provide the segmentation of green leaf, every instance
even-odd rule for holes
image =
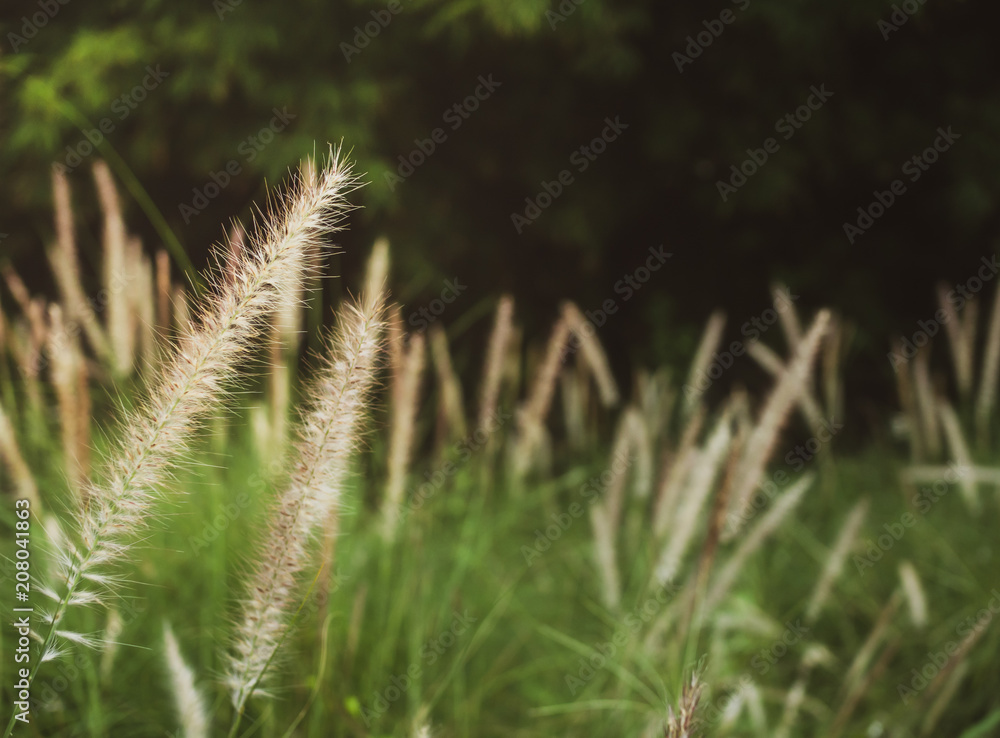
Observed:
[[[1000,709],[997,709],[976,725],[968,729],[961,734],[960,738],[984,738],[994,734],[993,729],[1000,725]]]

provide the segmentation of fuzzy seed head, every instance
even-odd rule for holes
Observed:
[[[289,483],[273,510],[263,550],[249,577],[233,650],[229,656],[226,680],[236,710],[242,710],[250,696],[262,693],[262,681],[288,629],[300,583],[299,576],[313,560],[312,545],[321,529],[337,513],[351,455],[357,445],[380,354],[383,301],[369,301],[363,309],[349,304],[343,308],[337,334],[330,340],[322,365],[309,394],[310,402],[300,420],[297,461]]]

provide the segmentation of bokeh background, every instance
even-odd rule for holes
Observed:
[[[147,249],[178,243],[199,269],[233,217],[245,217],[304,155],[342,141],[368,179],[330,269],[343,277],[330,290],[357,285],[373,239],[384,234],[393,243],[394,297],[415,310],[439,295],[447,278],[470,287],[441,320],[477,339],[500,292],[512,292],[530,335],[543,337],[563,298],[590,311],[616,295],[614,285],[644,263],[648,250],[661,244],[674,256],[600,330],[622,377],[636,364],[687,363],[709,312],[720,307],[728,313],[727,342],[771,304],[769,287],[777,279],[789,284],[803,311],[830,304],[857,327],[846,372],[852,411],[867,417],[896,401],[887,353],[890,335],[911,335],[935,310],[935,282],[964,282],[996,248],[1000,213],[1000,108],[995,6],[969,1],[801,3],[794,0],[719,0],[713,3],[642,0],[423,0],[374,1],[282,0],[5,1],[0,9],[0,171],[0,260],[11,262],[35,291],[52,290],[42,247],[53,239],[49,172],[55,163],[70,167],[80,242],[96,283],[101,228],[89,163],[107,157],[120,182],[130,229],[142,234]],[[850,242],[843,229],[882,191],[948,126],[960,136],[863,235]],[[717,185],[770,137],[780,146],[738,190],[722,199]],[[567,168],[575,180],[519,234],[511,219]],[[581,173],[572,162],[573,152],[601,133],[609,116],[629,126]],[[775,125],[823,85],[832,95],[785,139]],[[438,127],[447,135],[403,181],[389,182],[401,164]],[[181,210],[233,161],[240,170],[196,215]],[[460,120],[448,112],[491,76],[499,85]],[[763,374],[746,358],[731,373],[732,381],[763,382]],[[86,132],[107,117],[114,127],[87,156]],[[267,136],[275,109],[288,112],[282,130]],[[150,68],[161,78],[134,98]]]

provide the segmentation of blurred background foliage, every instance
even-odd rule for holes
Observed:
[[[443,319],[448,324],[510,290],[531,335],[545,334],[561,299],[572,298],[586,311],[615,298],[621,309],[600,332],[625,377],[628,366],[689,358],[708,312],[719,306],[730,314],[727,341],[740,337],[739,326],[768,307],[771,280],[788,281],[803,310],[829,303],[859,326],[847,375],[855,397],[874,404],[894,402],[887,337],[916,330],[916,319],[933,316],[935,281],[965,281],[995,248],[1000,216],[1000,101],[994,33],[997,8],[968,0],[928,0],[888,35],[877,24],[890,19],[896,5],[885,2],[802,3],[795,0],[722,0],[712,3],[616,0],[404,0],[362,48],[358,30],[387,12],[387,1],[253,0],[7,1],[0,10],[0,122],[3,132],[0,260],[11,260],[35,290],[51,290],[40,248],[53,238],[49,170],[84,139],[81,121],[113,120],[107,142],[141,185],[198,268],[233,216],[244,217],[303,155],[343,140],[370,183],[360,193],[334,269],[344,277],[331,290],[357,284],[372,240],[385,233],[394,245],[394,296],[413,309],[439,295],[445,279],[456,277],[471,289]],[[850,244],[842,226],[899,176],[902,163],[930,145],[939,126],[950,126],[962,136],[866,233]],[[569,166],[570,153],[600,133],[605,118],[617,116],[629,127],[537,220],[517,235],[510,218]],[[723,202],[715,184],[774,133],[775,122],[807,101],[811,86],[824,84],[834,94],[740,190]],[[100,226],[89,168],[90,156],[71,175],[84,257],[98,261]],[[644,263],[648,248],[662,244],[675,255],[628,303],[613,291],[615,282]],[[448,137],[405,181],[390,187],[386,176],[438,126]],[[187,223],[179,209],[234,159],[241,173]],[[456,130],[442,124],[444,112],[474,92],[481,74],[501,84]],[[673,57],[728,8],[736,18],[680,73]],[[122,187],[130,225],[152,250],[164,242],[148,215]],[[244,142],[269,124],[276,107],[295,118],[250,160]],[[142,81],[150,66],[169,75],[121,120],[121,97]],[[31,37],[26,27],[39,12],[47,19]],[[757,371],[744,359],[733,378]]]

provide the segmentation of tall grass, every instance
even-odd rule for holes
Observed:
[[[319,531],[336,524],[331,518],[338,515],[351,453],[362,435],[360,427],[374,380],[381,339],[383,301],[377,294],[359,307],[343,306],[338,331],[331,341],[311,390],[308,410],[303,414],[296,451],[297,462],[287,487],[277,502],[247,585],[236,640],[226,678],[237,714],[241,715],[250,696],[263,689],[263,680],[285,637],[293,612],[299,575],[310,567],[310,545]]]
[[[356,180],[335,151],[323,168],[307,163],[259,225],[231,232],[202,298],[174,282],[163,250],[150,259],[130,234],[110,174],[99,164],[94,172],[104,219],[100,280],[84,273],[77,259],[68,182],[56,175],[53,262],[58,302],[34,296],[9,266],[1,329],[0,443],[3,491],[31,500],[39,549],[34,550],[32,592],[53,598],[32,658],[33,726],[46,735],[327,736],[598,736],[987,735],[1000,718],[992,656],[1000,640],[992,621],[994,545],[976,517],[995,512],[1000,475],[990,449],[998,351],[995,307],[983,342],[977,342],[977,312],[955,313],[949,340],[956,401],[930,347],[899,368],[902,443],[854,458],[832,457],[827,444],[803,465],[786,461],[805,433],[816,444],[824,419],[844,420],[839,368],[850,355],[850,328],[830,312],[781,314],[788,359],[760,343],[749,352],[774,386],[760,399],[738,388],[715,403],[674,383],[670,368],[638,373],[631,388],[614,375],[597,331],[572,302],[553,306],[552,329],[542,340],[523,340],[510,295],[499,299],[480,362],[443,330],[406,335],[400,306],[387,304],[391,260],[387,240],[375,244],[360,297],[337,307],[336,327],[297,385],[301,293],[319,272],[318,250],[342,221]],[[705,374],[726,330],[719,311],[709,319],[688,373],[690,388]],[[106,284],[118,269],[136,277],[105,313],[87,312],[87,283]],[[113,430],[98,431],[114,392],[126,407]],[[10,634],[0,631],[5,671],[10,661]],[[477,391],[468,412],[462,385]]]

